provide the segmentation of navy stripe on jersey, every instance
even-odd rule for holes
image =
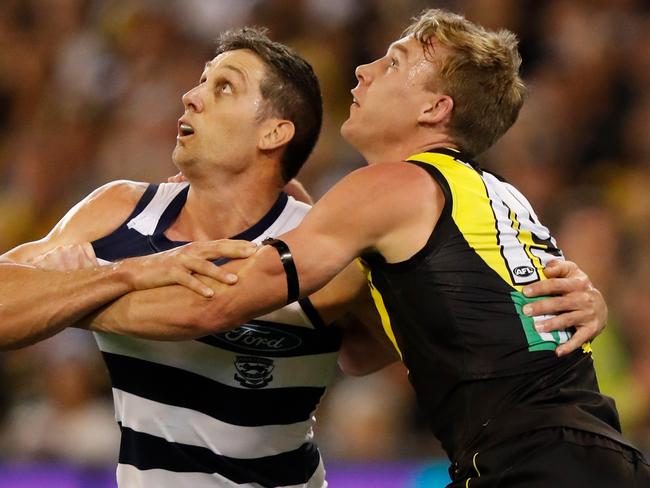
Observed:
[[[305,421],[310,418],[325,390],[325,387],[302,387],[257,389],[235,388],[184,370],[139,359],[111,353],[101,352],[108,367],[113,386],[118,389],[158,402],[198,411],[226,423],[243,426],[254,426],[288,424]]]
[[[91,243],[97,257],[110,261],[114,261],[122,259],[126,256],[133,257],[147,255],[155,252],[148,242],[139,232],[134,229],[129,229],[126,224],[142,212],[151,201],[155,195],[158,189],[158,185],[150,184],[147,188],[129,216],[120,226],[117,230],[110,234],[94,241]]]
[[[165,210],[161,217],[154,233],[149,239],[156,252],[165,251],[186,244],[186,241],[173,241],[167,238],[164,232],[174,221],[180,212],[185,203],[189,189],[189,186],[179,193]],[[285,193],[281,193],[276,201],[268,211],[256,224],[237,235],[230,237],[230,239],[245,240],[251,241],[258,237],[272,224],[276,221],[288,203],[288,195]],[[213,261],[216,265],[222,265],[229,261],[229,259],[221,258]]]
[[[122,434],[119,463],[136,466],[139,470],[162,469],[178,472],[191,472],[218,473],[239,484],[256,483],[266,487],[271,487],[301,484],[307,482],[315,471],[319,463],[319,452],[313,443],[307,442],[295,450],[267,457],[248,459],[240,459],[219,455],[206,448],[171,442],[161,438],[120,426]]]
[[[155,229],[154,234],[158,234],[164,232],[176,219],[185,204],[189,191],[190,187],[189,185],[180,191],[169,204],[162,214]]]
[[[341,337],[338,329],[311,329],[264,320],[255,319],[242,326],[227,332],[201,337],[198,341],[232,352],[246,354],[256,354],[271,357],[292,357],[336,352],[340,349]]]

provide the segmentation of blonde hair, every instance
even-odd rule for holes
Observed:
[[[450,135],[463,151],[473,156],[485,151],[514,124],[525,97],[525,86],[519,75],[521,58],[517,49],[518,41],[516,35],[506,29],[495,32],[489,31],[471,22],[462,16],[440,9],[430,9],[425,11],[404,31],[403,36],[412,36],[422,44],[426,54],[432,54],[434,41],[448,49],[450,53],[440,61],[437,79],[430,82],[429,87],[448,95],[455,101],[449,126]]]

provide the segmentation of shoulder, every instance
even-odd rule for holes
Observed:
[[[147,183],[124,180],[118,180],[106,184],[93,191],[70,210],[50,233],[50,237],[58,237],[65,240],[69,239],[87,241],[92,241],[104,236],[118,227],[130,214],[148,187]]]
[[[442,195],[439,185],[423,167],[407,162],[390,162],[370,165],[350,173],[346,178],[347,194],[357,200],[356,204],[364,204],[369,212],[384,216],[389,219],[400,219],[414,213],[420,215],[427,205],[435,205],[438,200],[437,196]]]
[[[79,203],[88,206],[96,206],[108,203],[118,205],[134,206],[144,193],[148,187],[148,183],[125,180],[118,180],[107,183],[96,189]]]
[[[23,244],[5,253],[3,258],[16,262],[28,262],[35,257],[41,255],[61,246],[91,242],[111,233],[121,225],[128,217],[148,186],[148,184],[122,180],[109,183],[95,190],[69,210],[66,214],[47,235],[40,240]]]
[[[426,170],[419,166],[408,162],[391,162],[370,165],[352,172],[341,181],[342,190],[352,198],[370,203],[377,209],[398,211],[402,209],[407,210],[412,207],[418,207],[428,199],[440,189],[437,183]]]

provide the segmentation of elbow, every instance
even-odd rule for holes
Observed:
[[[345,375],[350,376],[354,376],[358,377],[366,375],[371,373],[377,370],[379,368],[371,368],[367,363],[362,365],[357,361],[355,361],[343,354],[340,354],[338,360],[338,365],[340,369]]]

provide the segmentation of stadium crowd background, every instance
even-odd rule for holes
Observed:
[[[261,25],[268,27],[272,38],[292,46],[314,65],[324,92],[325,122],[319,145],[299,177],[317,198],[345,173],[364,164],[359,155],[339,137],[338,128],[348,115],[354,67],[380,56],[415,14],[427,6],[450,8],[489,28],[509,28],[519,35],[530,96],[514,128],[480,161],[512,182],[529,197],[542,220],[549,224],[567,257],[578,262],[605,296],[610,308],[610,325],[593,346],[602,390],[616,398],[626,433],[646,452],[650,452],[650,21],[648,3],[638,0],[480,0],[431,2],[396,0],[1,0],[0,13],[0,252],[44,235],[66,210],[94,188],[113,179],[161,181],[175,172],[170,157],[176,134],[176,121],[182,111],[180,96],[197,82],[217,32],[232,26]],[[68,462],[88,466],[113,466],[118,441],[107,377],[91,336],[85,332],[72,330],[23,351],[0,354],[0,463],[20,460]],[[326,460],[362,461],[427,458],[443,455],[419,415],[401,364],[365,378],[338,379],[319,410],[317,436]]]

